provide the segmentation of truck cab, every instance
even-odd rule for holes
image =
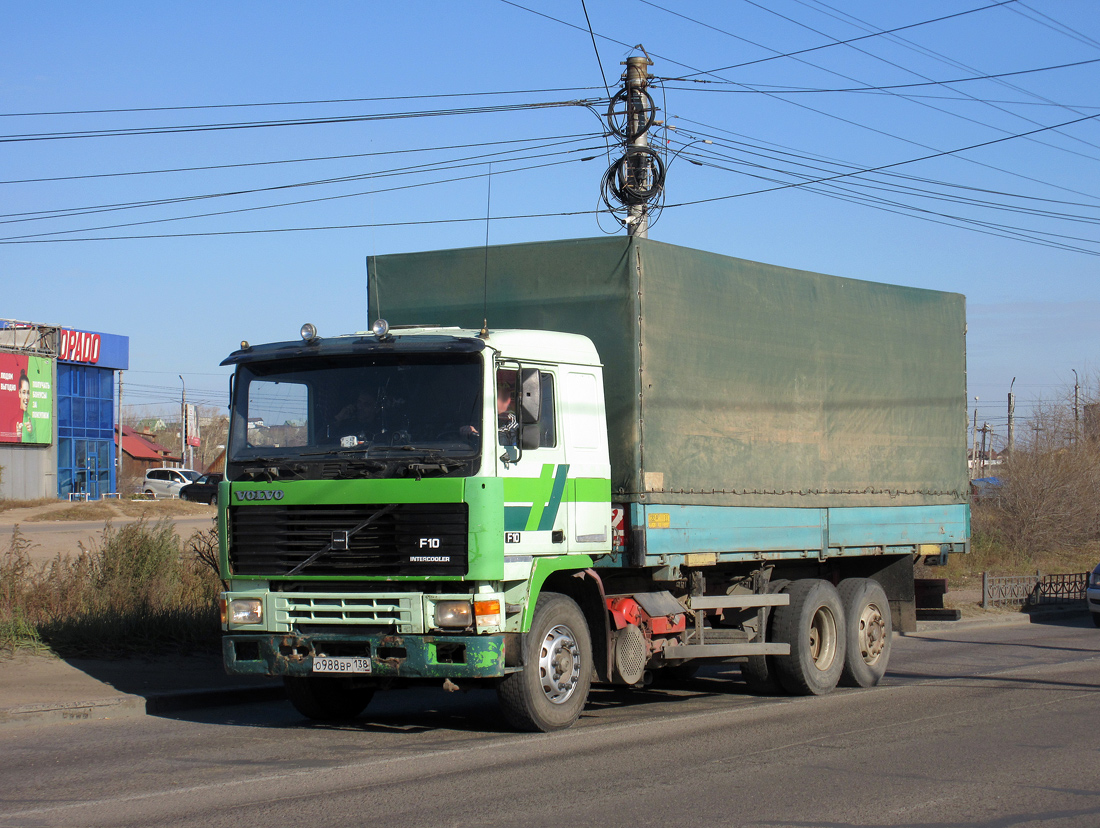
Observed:
[[[431,327],[391,329],[383,324],[370,333],[241,347],[222,363],[234,366],[226,476],[220,495],[226,669],[231,672],[283,675],[292,700],[307,714],[343,712],[382,683],[500,679],[522,667],[518,637],[531,622],[533,574],[539,569],[585,568],[612,551],[611,496],[602,371],[593,343],[580,335],[535,331],[481,331]]]

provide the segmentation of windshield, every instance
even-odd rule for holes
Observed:
[[[236,378],[228,460],[236,464],[269,465],[289,462],[298,476],[319,477],[309,463],[332,464],[335,460],[358,461],[373,476],[429,473],[470,475],[475,472],[481,444],[476,426],[482,422],[482,367],[477,354],[428,354],[416,353],[303,358],[278,362],[258,362],[241,365]]]

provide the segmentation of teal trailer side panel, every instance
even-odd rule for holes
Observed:
[[[962,544],[968,541],[968,510],[965,505],[929,506],[806,508],[725,507],[631,504],[629,523],[645,533],[645,565],[658,566],[679,563],[682,556],[713,553],[717,555],[715,563],[749,561],[765,558],[798,558],[843,556],[846,549],[862,552],[875,547],[887,554],[913,551],[913,547],[923,544]],[[621,556],[612,556],[604,565],[621,565]]]
[[[859,547],[892,545],[962,543],[968,539],[967,508],[964,504],[951,506],[839,508],[829,509],[829,539],[831,547]]]

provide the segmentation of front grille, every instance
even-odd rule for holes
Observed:
[[[414,615],[413,597],[407,596],[368,597],[352,595],[340,597],[332,597],[325,595],[290,593],[273,593],[274,607],[279,622],[291,624],[301,632],[307,632],[311,625],[357,625],[384,627],[398,627],[411,625],[417,619]]]
[[[290,574],[296,567],[303,566],[294,574],[312,576],[466,575],[468,559],[468,511],[465,503],[445,504],[399,504],[355,533],[355,529],[385,507],[381,505],[237,506],[229,507],[230,549],[230,570],[237,575],[277,576]]]

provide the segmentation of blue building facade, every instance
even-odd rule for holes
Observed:
[[[115,433],[117,402],[116,371],[128,369],[129,338],[125,336],[63,329],[60,333],[57,366],[57,493],[60,498],[68,498],[72,493],[85,494],[92,499],[117,491]]]

